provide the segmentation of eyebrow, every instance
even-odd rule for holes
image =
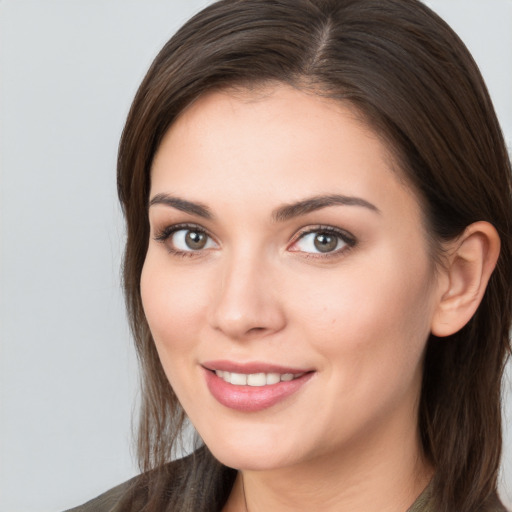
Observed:
[[[302,216],[317,210],[332,206],[356,206],[366,208],[376,213],[381,214],[380,210],[373,204],[359,197],[349,196],[335,194],[329,195],[317,196],[303,200],[280,207],[273,212],[272,216],[274,221],[278,222],[282,222],[298,216]]]
[[[276,222],[283,222],[292,218],[308,214],[317,210],[333,206],[356,206],[365,208],[376,213],[381,213],[379,209],[373,204],[363,199],[358,197],[334,194],[311,197],[294,203],[283,205],[272,212],[272,219]],[[162,204],[190,214],[196,215],[209,220],[214,219],[214,215],[208,207],[202,203],[190,201],[163,193],[154,196],[149,203],[149,207],[155,205]]]
[[[161,193],[154,196],[149,203],[149,207],[154,205],[161,204],[172,207],[178,210],[207,219],[213,219],[214,217],[210,209],[205,204],[185,200],[177,197]]]

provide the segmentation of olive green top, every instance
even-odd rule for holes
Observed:
[[[115,487],[94,499],[78,507],[71,509],[65,512],[123,512],[120,503],[128,490],[132,481],[131,480]],[[428,486],[407,511],[408,512],[434,512],[429,503],[431,496],[430,489]]]
[[[434,512],[432,506],[428,504],[431,500],[431,489],[430,484],[421,494],[407,511],[408,512]]]
[[[138,512],[144,509],[147,502],[147,494],[143,499],[137,498],[133,491],[138,486],[143,475],[134,478],[112,489],[92,500],[78,507],[71,509],[65,512],[128,512]],[[432,502],[432,488],[430,484],[421,494],[406,512],[435,512]],[[492,495],[485,506],[480,512],[507,512],[496,495]],[[230,487],[236,475],[236,471],[229,468],[224,467],[224,476],[229,474],[230,484],[224,488],[222,502],[224,502],[229,494]],[[221,509],[223,505],[215,505],[215,500],[212,496],[211,506],[208,506],[208,512],[214,512]],[[187,465],[182,462],[188,458],[173,462],[167,466],[183,468]],[[168,496],[177,491],[177,486],[171,485],[167,489],[165,494]],[[172,506],[170,510],[180,512]],[[161,502],[160,502],[165,510],[167,507]],[[127,501],[127,497],[134,497],[134,498]],[[163,510],[159,506],[158,510]]]

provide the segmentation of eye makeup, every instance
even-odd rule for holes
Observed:
[[[294,237],[291,244],[287,249],[292,252],[299,252],[309,257],[322,258],[339,256],[354,247],[357,242],[356,238],[350,233],[342,229],[327,225],[320,225],[318,226],[309,226],[299,231]]]
[[[358,242],[353,235],[345,230],[327,225],[306,226],[292,236],[291,242],[287,246],[288,251],[312,258],[328,258],[340,256],[355,246]],[[165,245],[170,254],[187,257],[198,256],[211,249],[217,249],[219,245],[206,229],[199,225],[192,223],[180,223],[167,226],[157,231],[154,236],[154,240]]]
[[[181,223],[167,226],[155,234],[154,240],[165,245],[169,253],[177,256],[190,257],[197,256],[209,249],[216,249],[218,245],[207,231],[197,224],[185,223]]]

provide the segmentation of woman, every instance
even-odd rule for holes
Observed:
[[[500,383],[509,344],[511,301],[511,167],[500,129],[479,71],[460,40],[443,21],[417,0],[223,0],[206,8],[182,27],[157,56],[134,100],[120,144],[117,185],[128,228],[124,272],[127,303],[143,374],[143,395],[138,448],[143,474],[77,510],[257,511],[261,510],[504,511],[495,493],[501,446]],[[201,439],[192,455],[171,463],[188,417]]]

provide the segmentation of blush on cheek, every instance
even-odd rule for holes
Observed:
[[[151,318],[158,322],[167,319],[173,319],[173,322],[187,322],[191,320],[200,306],[202,292],[200,286],[196,286],[194,277],[175,269],[166,269],[166,262],[148,253],[142,272],[140,281],[142,302],[148,322]]]
[[[186,346],[188,337],[182,335],[186,332],[189,337],[193,326],[200,326],[199,318],[204,308],[205,299],[200,287],[195,287],[185,275],[178,275],[177,271],[165,275],[158,269],[163,268],[150,259],[144,265],[141,277],[141,297],[146,318],[154,339],[157,345],[171,346],[178,351],[181,345]]]

